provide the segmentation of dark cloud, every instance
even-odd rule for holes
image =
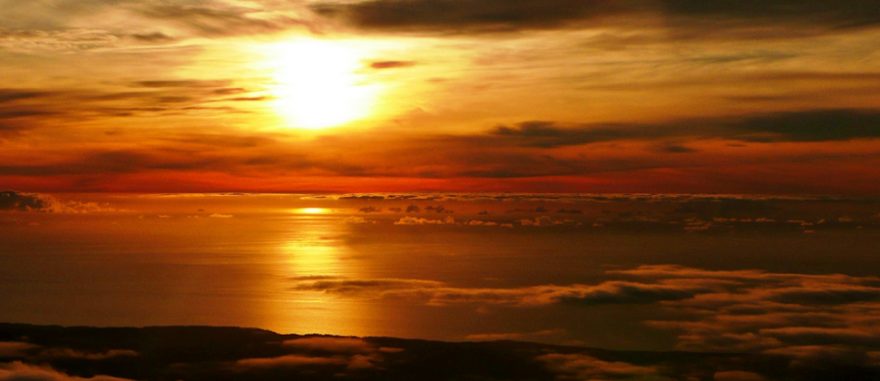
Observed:
[[[376,61],[370,63],[370,67],[374,69],[385,69],[400,68],[414,66],[416,63],[413,61],[397,61],[391,60],[389,61]]]
[[[270,17],[263,10],[242,7],[198,5],[163,3],[151,4],[133,8],[138,12],[146,16],[168,22],[173,22],[186,27],[201,35],[210,36],[226,36],[264,34],[278,32],[298,27],[309,26],[307,22],[299,18],[277,13]]]
[[[722,128],[729,129],[733,139],[750,141],[769,142],[794,141],[830,141],[880,137],[880,111],[874,110],[821,110],[797,112],[786,112],[748,117],[727,122],[721,122]]]
[[[515,306],[536,306],[565,303],[583,305],[622,304],[641,304],[690,298],[701,292],[706,292],[715,285],[672,282],[662,282],[657,284],[617,281],[611,281],[593,285],[571,285],[567,286],[547,285],[509,289],[497,288],[468,288],[456,287],[435,281],[408,279],[356,279],[333,278],[316,280],[297,280],[292,289],[300,291],[318,291],[359,297],[382,298],[400,298],[417,300],[429,305],[482,304],[493,304]],[[444,224],[449,222],[409,217],[403,217],[411,224]]]
[[[138,41],[153,43],[166,42],[174,41],[176,39],[171,36],[161,32],[152,32],[150,33],[139,33],[131,34],[130,37]]]
[[[0,380],[7,381],[133,381],[129,379],[100,375],[89,377],[81,377],[73,376],[45,366],[27,364],[20,361],[15,361],[10,363],[0,363]]]
[[[56,111],[45,110],[29,107],[23,107],[19,108],[15,107],[6,107],[1,109],[0,110],[0,120],[7,119],[13,119],[33,117],[40,117],[47,116],[56,115]]]
[[[44,210],[51,207],[52,203],[50,201],[39,195],[30,193],[22,193],[14,191],[0,191],[0,211],[6,210],[23,211],[37,211]]]
[[[323,357],[300,355],[293,354],[274,357],[262,358],[247,358],[236,361],[236,366],[244,368],[272,368],[295,367],[322,366],[331,366],[342,365],[346,363],[345,359],[334,357]]]
[[[340,200],[373,200],[377,201],[381,200],[385,200],[385,196],[381,195],[365,194],[360,195],[344,195],[337,198]]]
[[[332,354],[353,353],[366,353],[376,350],[375,346],[360,338],[351,338],[323,336],[312,336],[308,337],[298,338],[284,341],[283,345],[290,348],[294,348],[309,351],[314,351]]]
[[[132,83],[133,86],[152,88],[223,88],[229,84],[229,81],[225,80],[144,80]]]
[[[796,288],[789,290],[782,290],[774,295],[771,299],[778,302],[812,305],[825,305],[844,304],[860,302],[876,301],[880,301],[880,288],[860,286],[842,287],[827,288],[820,286],[813,288]]]
[[[880,279],[868,276],[860,277],[837,274],[812,274],[778,273],[755,270],[711,270],[671,265],[643,265],[636,268],[606,271],[608,275],[626,278],[592,284],[546,285],[505,288],[459,287],[436,281],[408,279],[363,279],[327,278],[294,280],[294,290],[304,292],[324,292],[352,298],[380,298],[401,299],[433,306],[477,305],[516,308],[534,308],[553,305],[577,305],[586,308],[603,305],[632,305],[650,304],[662,310],[674,311],[680,319],[646,321],[650,327],[680,332],[677,344],[681,349],[711,351],[721,350],[774,353],[791,346],[808,346],[880,351],[880,333],[875,316],[880,312]]]
[[[602,16],[613,11],[620,11],[620,7],[609,1],[550,0],[546,1],[520,0],[434,0],[430,1],[418,0],[373,0],[364,2],[341,4],[317,4],[312,7],[315,12],[326,17],[340,18],[360,28],[376,30],[428,31],[448,33],[512,31],[522,29],[553,28],[584,20]]]
[[[598,359],[592,356],[581,354],[562,354],[555,353],[539,356],[536,360],[546,363],[548,367],[558,375],[558,380],[631,379],[637,377],[659,376],[657,370],[650,367],[640,366],[623,362],[611,362]]]
[[[833,3],[817,0],[787,0],[768,2],[756,0],[742,1],[726,0],[707,2],[696,0],[646,0],[624,1],[531,0],[369,0],[349,3],[318,4],[311,6],[315,12],[326,17],[341,20],[356,27],[368,30],[443,33],[470,33],[507,32],[534,29],[551,29],[596,26],[612,18],[619,24],[637,25],[647,19],[661,17],[666,28],[678,31],[682,34],[692,34],[697,31],[713,34],[721,30],[738,28],[779,37],[798,34],[797,29],[837,29],[873,26],[880,23],[880,12],[872,0],[850,0]]]
[[[130,117],[144,114],[154,116],[158,114],[175,115],[197,112],[243,113],[247,111],[221,102],[238,102],[261,101],[270,98],[261,94],[256,94],[256,90],[231,85],[232,81],[224,79],[212,80],[160,79],[122,83],[118,84],[134,89],[126,91],[109,90],[56,88],[32,89],[0,89],[0,119],[6,123],[0,127],[0,133],[4,130],[14,132],[46,125],[56,122],[74,123],[108,117]],[[69,104],[77,104],[72,108]],[[7,123],[13,121],[18,124]]]
[[[47,92],[38,90],[16,89],[4,88],[6,89],[0,89],[0,104],[9,102],[42,97],[47,95]]]
[[[361,338],[320,335],[283,335],[259,329],[206,327],[93,328],[0,324],[0,343],[9,343],[10,351],[0,364],[0,380],[113,381],[128,379],[147,380],[167,379],[208,380],[244,379],[262,381],[289,379],[314,381],[331,379],[344,380],[488,380],[535,381],[640,379],[759,380],[817,380],[838,379],[871,380],[880,376],[880,370],[872,362],[876,352],[833,346],[787,344],[763,353],[737,353],[730,351],[707,353],[679,351],[661,352],[610,350],[506,341],[512,339],[547,337],[560,334],[556,329],[520,334],[473,335],[482,342],[443,342],[382,337]],[[812,330],[799,329],[767,330],[767,334],[799,342],[795,337],[838,337],[858,341],[859,334],[844,329]],[[2,341],[10,338],[27,338],[26,342]],[[73,356],[43,355],[54,354],[73,354]]]
[[[697,150],[684,145],[671,143],[663,144],[656,147],[659,152],[677,154],[690,153],[697,152]]]
[[[553,147],[625,140],[656,140],[690,138],[695,139],[722,139],[755,142],[802,142],[835,141],[876,138],[880,137],[880,111],[868,110],[835,109],[786,112],[696,120],[685,120],[660,124],[608,124],[566,125],[545,121],[530,121],[511,126],[498,126],[491,133],[495,136],[509,140],[520,145],[542,147]],[[675,145],[667,151],[676,152],[689,152],[688,148]]]
[[[26,342],[15,341],[0,341],[0,358],[9,358],[24,357],[30,352],[40,347]]]
[[[836,29],[868,26],[880,23],[880,9],[873,0],[848,0],[831,3],[820,0],[780,0],[769,2],[758,0],[723,0],[707,2],[698,0],[661,0],[662,8],[667,14],[672,15],[699,18],[709,18],[715,21],[761,22],[772,23],[796,23],[805,25],[821,25]]]

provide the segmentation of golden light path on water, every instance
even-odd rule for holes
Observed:
[[[317,333],[356,334],[370,331],[365,322],[371,320],[372,310],[369,303],[353,298],[344,298],[323,292],[299,291],[290,289],[297,279],[313,279],[319,277],[356,279],[364,275],[351,258],[353,254],[342,239],[347,229],[346,224],[340,222],[338,216],[334,216],[331,209],[321,208],[302,208],[293,210],[294,214],[290,218],[296,221],[280,240],[280,245],[277,250],[281,284],[272,287],[281,292],[279,296],[273,299],[265,316],[270,317],[273,321],[266,322],[266,326],[281,327],[288,332]]]

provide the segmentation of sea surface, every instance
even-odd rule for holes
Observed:
[[[518,340],[618,349],[788,352],[807,347],[844,348],[866,354],[879,353],[880,333],[876,327],[880,297],[880,239],[880,203],[871,199],[720,195],[558,195],[476,194],[263,195],[245,194],[62,194],[39,196],[43,203],[0,212],[0,321],[37,324],[108,326],[196,325],[258,327],[284,333],[398,337],[449,340]]]

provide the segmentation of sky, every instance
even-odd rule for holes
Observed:
[[[708,193],[872,195],[880,191],[877,168],[880,163],[880,70],[880,9],[873,0],[796,0],[763,1],[641,0],[615,1],[539,0],[382,0],[348,1],[215,0],[196,1],[94,0],[0,1],[0,188],[34,192],[384,192],[439,191]]]

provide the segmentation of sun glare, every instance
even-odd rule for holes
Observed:
[[[309,207],[304,208],[299,208],[294,210],[294,213],[297,214],[314,215],[327,214],[331,213],[331,210],[327,208]]]
[[[318,129],[342,125],[369,115],[374,104],[379,88],[378,84],[368,84],[361,72],[365,52],[355,44],[351,42],[328,40],[307,40],[303,39],[274,44],[268,52],[274,78],[274,87],[271,92],[275,98],[274,107],[277,113],[282,116],[289,127],[307,129]]]

